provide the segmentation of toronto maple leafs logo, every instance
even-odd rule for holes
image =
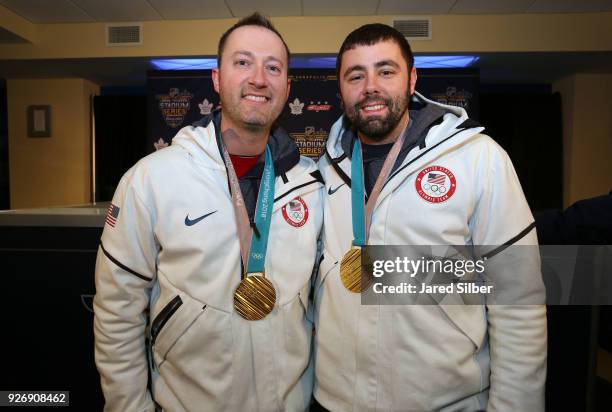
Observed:
[[[210,114],[212,110],[213,104],[214,103],[210,102],[205,98],[202,103],[198,104],[198,106],[200,110],[200,114],[205,115],[206,115]]]
[[[291,110],[291,114],[294,115],[301,115],[303,110],[304,104],[297,98],[295,98],[293,102],[294,103],[289,102],[289,106]]]
[[[161,138],[158,141],[153,143],[156,150],[157,151],[169,146],[170,145]]]

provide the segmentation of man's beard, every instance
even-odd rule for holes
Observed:
[[[246,129],[255,132],[263,130],[271,125],[271,121],[272,113],[260,112],[253,110],[249,110],[242,105],[240,101],[234,103],[229,99],[227,100],[233,103],[224,105],[223,108],[224,112],[236,122]]]
[[[397,125],[408,108],[409,95],[399,96],[394,99],[374,96],[367,98],[351,107],[346,109],[346,115],[358,132],[373,140],[382,140],[386,138],[390,132],[394,130]],[[371,116],[367,119],[362,117],[360,109],[373,102],[379,102],[381,101],[388,107],[388,114],[385,116]]]

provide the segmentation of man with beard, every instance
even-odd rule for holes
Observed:
[[[538,245],[533,220],[508,155],[471,120],[463,109],[435,103],[415,92],[416,76],[411,49],[403,35],[382,23],[362,26],[347,36],[338,53],[337,72],[345,114],[333,126],[319,167],[328,188],[324,201],[323,255],[315,283],[315,367],[314,410],[351,411],[458,411],[493,410],[516,411],[543,411],[546,368],[546,317],[543,286],[536,247],[528,248],[519,268],[504,264],[513,245]],[[520,306],[497,305],[487,296],[481,296],[474,305],[464,304],[460,296],[422,296],[421,305],[382,305],[363,300],[368,287],[361,275],[361,249],[366,245],[443,245],[447,251],[458,245],[479,250],[478,245],[487,245],[486,276],[507,287],[517,299],[501,302]]]
[[[273,127],[289,95],[289,49],[268,19],[256,14],[240,20],[221,37],[218,50],[218,69],[213,70],[214,89],[220,94],[222,109],[179,131],[170,146],[142,159],[124,175],[112,200],[96,263],[95,330],[96,359],[108,411],[151,411],[159,408],[169,411],[296,411],[308,409],[312,388],[312,368],[308,368],[312,325],[306,318],[311,273],[316,258],[317,240],[322,224],[322,180],[313,161],[299,156],[297,147],[282,129]]]

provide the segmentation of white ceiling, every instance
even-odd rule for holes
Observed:
[[[189,0],[0,0],[0,4],[33,23],[47,23],[131,21],[222,18],[241,17],[256,11],[271,16],[377,15],[442,14],[530,13],[560,13],[612,11],[612,0],[359,0]]]

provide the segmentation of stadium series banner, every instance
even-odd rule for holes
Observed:
[[[219,95],[214,91],[210,70],[178,71],[168,70],[170,71],[149,71],[147,80],[148,90],[147,96],[148,114],[147,118],[148,128],[148,153],[167,147],[171,143],[172,139],[181,128],[198,120],[212,111],[219,104]]]
[[[289,99],[280,117],[279,121],[294,140],[302,155],[318,159],[324,151],[326,141],[332,125],[342,112],[338,91],[337,80],[334,69],[293,69],[290,74],[291,82],[291,87]]]
[[[168,146],[180,128],[195,122],[219,106],[219,96],[214,90],[211,77],[211,70],[198,70],[196,71],[149,71],[148,76],[148,125],[149,153]],[[335,69],[290,69],[291,86],[290,96],[278,121],[293,139],[303,155],[318,159],[324,151],[324,146],[332,124],[342,114]],[[473,118],[478,118],[478,89],[479,79],[478,72],[474,70],[439,69],[423,69],[418,72],[417,90],[433,100],[448,104],[464,107]]]

